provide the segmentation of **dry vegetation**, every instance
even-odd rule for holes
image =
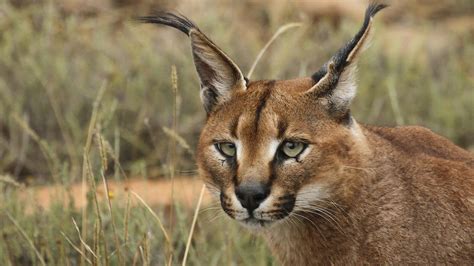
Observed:
[[[302,22],[304,26],[286,31],[267,50],[252,75],[253,79],[281,79],[312,74],[356,29],[366,2],[354,0],[342,5],[336,1],[272,2],[258,0],[236,1],[85,1],[46,1],[0,1],[0,190],[0,265],[18,265],[137,264],[181,263],[185,252],[194,211],[178,200],[147,207],[132,193],[133,189],[105,192],[104,179],[119,183],[132,177],[173,180],[175,176],[196,176],[192,151],[205,117],[198,98],[199,87],[186,37],[176,31],[135,23],[132,16],[147,14],[154,8],[176,9],[190,17],[247,71],[260,50],[281,25],[291,22]],[[381,125],[417,124],[426,126],[467,149],[474,149],[474,9],[472,1],[408,1],[399,1],[379,17],[372,46],[363,56],[359,70],[359,90],[352,113],[360,122]],[[191,265],[220,265],[224,264],[265,265],[273,263],[265,245],[222,216],[218,204],[204,207],[196,224],[187,262]],[[51,183],[57,187],[48,207],[36,201],[33,192],[25,187]],[[78,182],[87,193],[86,208],[77,209],[74,201]],[[174,198],[183,186],[180,182],[169,194]],[[156,188],[155,194],[165,193]],[[197,188],[194,200],[200,195]]]

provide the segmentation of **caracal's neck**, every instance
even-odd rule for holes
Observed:
[[[399,150],[395,149],[391,142],[383,138],[378,134],[374,132],[371,126],[362,125],[358,123],[353,118],[353,124],[350,129],[353,141],[353,145],[354,153],[360,156],[359,164],[360,167],[375,168],[382,166],[388,166],[393,165],[394,159],[400,156]]]

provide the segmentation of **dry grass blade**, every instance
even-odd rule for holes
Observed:
[[[56,119],[59,129],[64,141],[66,149],[70,158],[70,161],[72,165],[72,173],[78,167],[79,163],[76,157],[76,152],[72,138],[67,126],[66,120],[62,111],[61,110],[60,105],[57,98],[54,94],[52,88],[41,74],[38,68],[32,67],[33,71],[32,70],[33,74],[37,79],[45,91],[54,115]],[[31,66],[35,66],[35,62],[30,58],[26,58],[25,61],[28,61]]]
[[[200,208],[204,194],[206,185],[203,185],[201,190],[197,205],[195,209],[194,215],[190,231],[187,241],[186,247],[183,259],[182,265],[185,266],[186,264],[187,258],[189,251],[194,230],[197,220]]]
[[[171,154],[169,166],[170,170],[171,187],[170,200],[169,225],[169,231],[171,235],[173,235],[174,229],[174,225],[173,221],[174,217],[174,182],[176,166],[177,157],[176,144],[177,140],[176,138],[172,138],[169,145],[170,145]],[[173,106],[172,119],[172,131],[177,134],[178,130],[177,128],[178,122],[178,78],[176,66],[172,64],[171,73],[171,77],[173,97],[173,103],[172,108]],[[170,249],[170,254],[169,261],[168,265],[171,265],[173,258],[172,253],[173,253],[172,249],[174,248],[170,245],[171,251]]]
[[[109,187],[103,172],[101,174],[103,182],[105,193],[107,200],[107,204],[111,219],[112,228],[114,236],[114,240],[117,247],[116,248],[119,260],[119,265],[124,265],[123,257],[122,254],[121,249],[121,245],[118,236],[115,220],[113,215],[112,206],[110,198],[110,194]]]
[[[281,34],[290,29],[295,27],[299,27],[303,25],[302,23],[289,23],[280,27],[261,50],[257,56],[250,69],[247,75],[247,78],[250,79],[258,63],[262,57],[265,52],[269,47]]]
[[[194,152],[190,146],[183,137],[182,137],[176,133],[177,132],[167,127],[162,127],[163,130],[165,134],[171,138],[171,139],[176,141],[179,146],[180,146],[192,155]]]
[[[121,245],[119,240],[114,217],[112,209],[112,206],[110,198],[110,192],[109,188],[108,183],[105,177],[105,172],[107,169],[108,162],[107,157],[107,152],[104,146],[104,139],[100,132],[97,132],[96,134],[98,146],[101,157],[101,175],[104,187],[104,189],[107,201],[107,204],[111,219],[112,228],[114,236],[114,240],[116,245],[116,249],[120,265],[124,265],[124,262],[121,250]]]
[[[130,213],[131,201],[130,192],[128,192],[127,195],[127,202],[124,217],[124,242],[127,243],[128,241],[128,228]]]
[[[105,93],[107,87],[104,81],[101,87],[94,102],[91,116],[89,124],[87,137],[83,152],[82,178],[81,193],[85,196],[87,188],[86,182],[87,184],[87,178],[89,173],[88,169],[89,163],[89,153],[91,148],[94,132],[95,127],[98,116],[99,106]],[[87,234],[87,208],[83,208],[82,213],[82,238],[86,238]],[[85,264],[81,256],[81,265]],[[81,246],[82,252],[84,254],[84,247]]]
[[[21,226],[18,223],[10,214],[9,212],[6,212],[6,215],[8,218],[15,226],[26,240],[31,247],[33,249],[39,260],[41,265],[45,266],[46,264],[43,258],[38,250],[35,246],[33,242],[28,236]]]
[[[169,247],[171,246],[171,241],[165,229],[161,220],[151,208],[138,194],[133,191],[130,192],[146,207],[146,208],[158,222],[159,226],[163,233],[166,241]]]
[[[101,130],[100,125],[97,130],[96,136],[96,140],[98,144],[99,151],[101,160],[101,167],[103,172],[106,172],[108,168],[108,163],[107,152],[104,145],[104,138],[100,132],[101,132]]]
[[[389,96],[390,102],[395,118],[397,125],[401,125],[405,124],[403,116],[401,112],[401,110],[398,98],[397,91],[395,87],[395,82],[393,79],[389,79],[387,83],[388,94]]]
[[[78,234],[79,239],[80,241],[87,251],[89,251],[96,259],[98,258],[97,256],[87,243],[85,242],[81,236],[81,233],[79,227],[73,217],[72,219],[73,223],[76,230]]]
[[[60,232],[66,240],[73,248],[73,249],[77,251],[86,262],[92,265],[92,263],[82,251],[80,248],[75,245],[74,244],[66,235],[63,231]]]
[[[107,154],[111,157],[114,162],[116,168],[115,171],[118,171],[114,173],[116,179],[118,179],[117,174],[118,176],[118,172],[120,172],[125,179],[127,180],[129,179],[127,174],[123,168],[119,161],[119,154],[118,149],[117,147],[115,152],[109,141],[106,139],[102,137],[100,141],[101,141],[102,148],[100,148],[106,150],[106,154],[101,154],[102,159],[103,158],[107,156]]]
[[[3,183],[14,186],[15,187],[23,187],[23,185],[14,180],[10,175],[0,175],[0,182]]]
[[[97,255],[98,254],[100,253],[99,241],[100,243],[100,233],[99,222],[96,220],[94,224],[94,233],[93,237],[94,249]],[[93,264],[96,265],[100,265],[100,260],[97,258],[96,257]]]
[[[40,137],[30,126],[26,120],[26,119],[22,118],[16,114],[13,114],[12,117],[17,124],[25,131],[27,135],[31,137],[39,146],[41,151],[46,159],[47,164],[50,171],[52,175],[56,180],[56,182],[60,183],[58,177],[58,172],[60,167],[59,164],[60,161],[47,142]]]
[[[149,240],[149,236],[148,238],[146,233],[145,236],[143,244],[143,264],[146,265],[150,265],[150,256],[149,258],[150,253]]]

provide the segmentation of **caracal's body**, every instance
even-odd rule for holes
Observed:
[[[195,65],[201,81],[201,98],[208,116],[199,141],[197,157],[200,173],[208,188],[220,201],[223,209],[229,216],[265,237],[274,254],[284,265],[423,264],[474,264],[474,156],[425,128],[417,127],[381,128],[358,124],[348,109],[356,91],[354,72],[356,61],[368,39],[374,15],[385,6],[373,3],[367,10],[363,26],[351,41],[337,52],[323,67],[309,78],[280,81],[249,81],[231,59],[211,41],[187,18],[164,12],[141,19],[145,22],[163,24],[179,29],[190,37]]]

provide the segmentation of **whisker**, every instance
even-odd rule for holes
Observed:
[[[343,205],[338,204],[332,200],[322,200],[316,199],[312,202],[302,201],[297,201],[300,205],[304,206],[308,206],[323,207],[319,204],[316,204],[315,201],[330,205],[334,207],[334,210],[336,210],[345,217],[348,216],[347,211],[345,210]],[[324,206],[324,207],[328,207],[329,206]]]
[[[313,202],[311,202],[299,200],[298,199],[295,201],[295,205],[308,206],[322,207],[324,206],[316,205],[314,202],[314,201],[320,202],[326,204],[331,205],[341,213],[342,215],[349,224],[349,222],[348,215],[343,205],[338,204],[332,200],[316,199],[312,200]]]
[[[327,210],[320,208],[313,208],[311,209],[306,207],[301,208],[300,206],[299,211],[314,214],[322,218],[328,222],[330,224],[335,226],[341,233],[346,234],[346,233],[343,228],[340,224],[336,216],[335,216]]]
[[[203,212],[204,210],[204,212],[210,210],[222,210],[222,207],[220,206],[209,206],[199,211]]]
[[[217,220],[226,216],[226,214],[222,212],[219,213],[215,216],[208,220],[210,221],[207,222],[211,223],[215,222]]]
[[[304,219],[310,222],[315,228],[319,233],[324,240],[326,243],[327,241],[327,240],[320,230],[318,226],[310,219],[306,217],[303,215],[301,215],[295,212],[292,212],[292,215],[296,216],[294,217],[299,217]],[[325,247],[326,246],[324,242],[322,243]]]

